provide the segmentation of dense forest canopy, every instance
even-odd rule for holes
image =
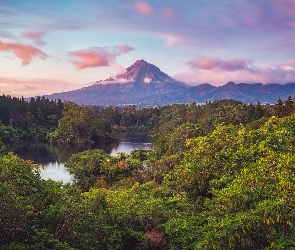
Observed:
[[[0,107],[1,135],[2,140],[6,141],[6,142],[14,140],[44,140],[47,133],[57,126],[58,122],[62,115],[63,104],[60,100],[56,101],[50,101],[43,97],[31,98],[30,102],[26,102],[23,98],[18,98],[2,95],[4,96],[0,96]]]
[[[44,98],[39,98],[26,102],[21,99],[2,96],[0,100],[1,118],[1,138],[3,143],[18,138],[25,139],[24,135],[33,128],[44,129],[42,139],[62,143],[79,143],[114,138],[116,133],[125,130],[145,131],[153,134],[153,151],[138,149],[129,154],[121,153],[117,156],[111,156],[100,150],[88,150],[71,156],[65,165],[74,176],[74,182],[70,184],[41,179],[39,166],[23,160],[11,153],[0,156],[0,249],[174,249],[295,249],[295,202],[295,155],[295,111],[294,100],[290,97],[284,101],[279,99],[275,105],[247,104],[232,100],[219,100],[202,105],[192,104],[178,104],[162,107],[145,108],[127,107],[85,107],[71,103],[51,102]],[[27,138],[36,139],[36,132],[32,133]]]

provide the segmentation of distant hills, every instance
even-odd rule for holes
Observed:
[[[275,103],[280,98],[284,100],[290,95],[295,97],[295,83],[289,83],[284,85],[276,84],[260,84],[262,83],[249,84],[243,83],[237,84],[230,82],[222,86],[217,87],[209,84],[202,84],[191,87],[182,82],[176,80],[161,71],[158,67],[143,60],[137,60],[134,64],[127,68],[125,73],[117,75],[103,81],[98,81],[93,85],[76,90],[48,95],[46,97],[50,99],[59,99],[74,102],[78,104],[106,106],[109,105],[126,105],[147,106],[164,105],[176,103],[203,103],[207,101],[222,99],[233,99],[241,101],[245,103],[254,103],[258,102]]]
[[[268,103],[273,104],[280,98],[285,101],[289,96],[295,97],[295,83],[289,83],[284,85],[278,84],[266,84],[258,83],[250,84],[242,83],[236,84],[233,82],[229,82],[222,86],[216,87],[209,84],[202,84],[197,86],[191,87],[184,91],[182,98],[188,102],[204,102],[212,100],[228,99],[232,99],[241,101],[245,103]]]

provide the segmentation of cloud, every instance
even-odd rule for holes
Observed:
[[[251,67],[251,63],[254,61],[250,59],[232,58],[234,59],[223,59],[216,57],[201,56],[192,60],[187,63],[191,68],[195,68],[199,69],[206,70],[218,69],[224,71],[231,71],[250,70],[250,71],[255,70]]]
[[[247,51],[251,45],[256,45],[253,50],[262,51],[260,45],[266,43],[274,49],[287,48],[279,43],[286,40],[286,34],[294,31],[293,23],[295,22],[295,9],[294,0],[281,0],[241,1],[221,0],[203,1],[193,1],[189,0],[177,1],[136,0],[128,1],[115,0],[111,1],[97,1],[85,0],[86,3],[70,4],[66,7],[55,1],[45,4],[41,1],[19,1],[18,5],[7,1],[1,7],[0,14],[0,25],[3,29],[32,27],[36,30],[44,30],[48,32],[88,29],[98,29],[102,27],[111,30],[120,30],[120,32],[134,32],[151,35],[156,37],[165,38],[177,37],[178,39],[166,42],[171,46],[195,48],[205,47],[214,48],[222,46],[226,49],[243,46],[246,40],[250,46],[245,47]],[[293,51],[294,47],[291,42],[288,46],[289,51]],[[171,17],[178,21],[171,26]],[[173,17],[176,15],[174,10],[177,10],[177,19]],[[137,13],[139,15],[133,15],[129,12]],[[44,10],[40,16],[40,9]]]
[[[125,44],[122,44],[118,46],[115,46],[124,53],[127,53],[133,50],[135,50],[135,49]]]
[[[123,84],[126,83],[130,82],[134,82],[134,80],[119,78],[119,79],[115,77],[110,77],[109,79],[102,81],[103,80],[95,82],[94,84],[97,85],[104,85],[116,83],[116,84],[119,83]]]
[[[189,71],[183,72],[173,77],[179,80],[193,85],[204,83],[209,83],[218,86],[224,85],[227,81],[233,81],[237,83],[277,83],[284,84],[290,82],[294,82],[295,76],[295,61],[290,61],[279,64],[273,64],[258,68],[255,67],[255,70],[248,70],[247,68],[244,70],[236,70],[230,71],[224,70],[220,70],[220,68],[213,68],[209,70],[200,68],[195,68]]]
[[[288,16],[289,15],[291,16],[295,14],[295,8],[294,10],[295,5],[295,1],[293,0],[288,0],[282,1],[278,0],[274,0],[275,3],[278,11],[282,13],[283,13]]]
[[[27,65],[31,63],[33,59],[38,58],[45,60],[48,56],[40,50],[32,46],[23,44],[17,43],[4,42],[4,43],[0,41],[0,51],[8,51],[6,52],[12,51],[15,55],[17,57],[22,60],[22,64],[25,65]]]
[[[166,18],[171,19],[175,18],[176,16],[176,12],[172,9],[167,7],[163,7],[161,10],[162,15]]]
[[[77,69],[93,68],[96,67],[109,66],[110,64],[115,62],[117,56],[121,55],[123,53],[127,53],[135,49],[125,44],[121,44],[112,48],[106,47],[93,47],[88,49],[76,51],[69,52],[69,55],[80,58],[78,59],[80,60],[72,61]]]
[[[83,3],[63,5],[55,1],[50,1],[45,4],[41,1],[21,1],[17,4],[7,0],[0,8],[0,24],[1,28],[0,35],[5,36],[2,40],[7,39],[14,39],[7,36],[17,36],[17,32],[28,29],[56,33],[63,31],[62,35],[70,36],[66,31],[72,30],[70,39],[65,39],[60,45],[53,42],[52,46],[67,47],[72,47],[81,37],[80,31],[86,32],[95,30],[95,34],[111,37],[111,32],[116,32],[117,37],[127,35],[131,35],[137,39],[147,38],[147,41],[155,41],[159,39],[167,46],[182,49],[189,49],[194,53],[207,53],[203,51],[210,51],[211,55],[229,56],[236,55],[242,58],[251,57],[257,61],[262,60],[269,60],[273,61],[290,58],[294,55],[295,30],[295,0],[289,0],[233,1],[229,0],[195,1],[188,0],[178,1],[135,0],[125,1],[118,0],[108,1],[97,1],[87,0]],[[203,69],[199,66],[194,68],[198,73],[201,69],[205,80],[209,74],[217,73],[220,77],[222,72],[229,76],[239,73],[245,77],[247,73],[252,80],[260,74],[250,71],[255,69],[250,61],[233,61],[240,58],[227,59],[213,58],[214,63],[211,69]],[[95,54],[80,54],[75,56],[76,68],[98,67],[102,65],[109,65],[116,60],[116,56],[109,58],[98,52]],[[142,43],[141,46],[152,49],[159,45],[154,42]],[[108,48],[106,53],[113,54],[115,48]],[[184,52],[181,60],[185,60],[186,52]],[[182,52],[175,50],[175,56]],[[50,39],[56,38],[54,33]],[[40,16],[40,9],[44,10]],[[283,70],[277,70],[281,72],[288,73]],[[207,68],[211,65],[207,63]],[[197,61],[197,65],[201,63]]]
[[[144,83],[149,83],[153,80],[151,78],[145,77],[144,79]]]
[[[145,2],[136,2],[134,6],[135,8],[135,12],[142,15],[147,16],[151,16],[153,14],[153,10],[151,6]]]
[[[261,69],[261,75],[263,78],[263,82],[281,83],[294,82],[295,80],[295,61],[290,61],[280,64],[274,64],[267,67]]]
[[[245,83],[255,83],[259,82],[266,83],[265,78],[264,80],[264,75],[256,73],[256,74],[246,71],[241,72],[233,71],[224,71],[224,72],[213,70],[210,71],[206,70],[201,70],[197,71],[189,71],[183,72],[174,76],[174,78],[178,80],[186,83],[193,86],[204,83],[208,83],[213,85],[216,86],[221,86],[230,81],[232,81],[238,83],[244,82]]]
[[[109,66],[109,62],[113,60],[114,60],[114,55],[101,48],[95,47],[96,48],[91,48],[87,50],[83,50],[70,52],[68,53],[72,56],[78,57],[81,61],[72,61],[75,65],[77,69],[83,69],[93,67]]]
[[[27,33],[23,33],[23,37],[30,39],[36,44],[38,45],[42,45],[46,43],[42,40],[42,39],[45,34],[44,32],[25,32]]]

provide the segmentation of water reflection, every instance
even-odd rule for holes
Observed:
[[[72,178],[73,178],[69,173],[64,166],[64,163],[58,163],[57,161],[55,162],[51,162],[45,165],[40,164],[45,168],[41,170],[41,175],[43,179],[51,179],[56,181],[60,181],[60,180],[64,182],[72,182]]]
[[[72,177],[67,171],[64,164],[69,158],[72,154],[80,152],[89,149],[98,149],[103,150],[107,153],[114,156],[119,152],[129,153],[133,150],[140,148],[148,150],[152,149],[151,137],[145,134],[134,134],[126,133],[121,135],[119,141],[113,142],[96,144],[80,145],[57,145],[42,143],[44,144],[34,144],[28,143],[20,145],[12,145],[6,148],[6,152],[13,152],[23,159],[27,160],[31,160],[38,164],[42,165],[44,168],[41,172],[42,178],[46,179],[50,179],[58,181],[61,180],[65,182],[71,182]]]

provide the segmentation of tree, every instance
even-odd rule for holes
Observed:
[[[274,107],[275,115],[278,117],[283,117],[284,115],[284,104],[281,98],[279,98],[277,102],[276,102]]]
[[[42,180],[39,173],[39,166],[36,165],[29,161],[25,161],[12,154],[8,154],[0,157],[0,204],[1,208],[0,221],[0,249],[36,249],[41,248],[46,249],[71,249],[67,243],[60,240],[54,234],[60,225],[54,225],[54,222],[61,214],[57,215],[54,221],[47,220],[47,213],[51,206],[62,200],[62,194],[61,183]]]
[[[74,175],[74,182],[80,190],[87,191],[97,182],[97,178],[105,174],[104,168],[104,164],[108,161],[112,161],[114,158],[110,156],[101,150],[96,149],[94,150],[88,150],[75,154],[74,153],[64,165],[69,169],[70,173]]]
[[[293,200],[295,197],[293,191],[295,187],[294,176],[294,164],[295,159],[293,155],[275,154],[272,152],[268,152],[259,161],[242,170],[228,187],[221,190],[214,190],[214,199],[208,201],[206,205],[208,208],[207,216],[208,220],[206,228],[199,236],[199,242],[195,245],[195,249],[291,249],[295,247],[294,240],[295,235],[294,228],[294,205]]]
[[[93,150],[88,150],[75,154],[73,154],[65,164],[65,165],[74,176],[74,183],[81,191],[87,191],[93,187],[101,187],[105,188],[114,187],[120,187],[124,188],[132,186],[136,181],[138,174],[136,171],[140,172],[143,167],[142,161],[146,159],[147,153],[141,150],[132,151],[130,155],[121,153],[118,157],[110,156],[101,150],[95,149]]]
[[[112,139],[112,130],[110,124],[105,121],[94,114],[89,108],[84,106],[80,106],[76,104],[71,102],[66,102],[64,107],[63,115],[59,122],[57,130],[50,134],[51,140],[56,142],[73,143],[89,143],[93,142],[93,140],[97,141],[102,140],[108,140]]]
[[[183,217],[168,221],[165,225],[166,232],[169,236],[171,244],[175,246],[185,242],[191,244],[189,248],[200,249],[290,249],[294,248],[294,223],[293,190],[295,185],[294,170],[293,166],[295,159],[293,155],[295,147],[294,139],[295,135],[295,119],[293,115],[285,118],[272,117],[259,128],[248,131],[243,127],[225,126],[220,126],[208,136],[192,139],[187,143],[193,149],[186,153],[181,165],[167,175],[164,182],[178,193],[185,191],[189,199],[194,202],[193,215],[189,213]],[[180,231],[181,238],[172,238],[181,227],[179,223],[186,226],[187,236]]]
[[[291,96],[288,96],[288,98],[285,102],[284,100],[284,115],[287,116],[293,113],[294,109],[294,101]]]
[[[41,179],[39,171],[40,166],[34,164],[30,161],[25,161],[12,154],[0,156],[0,205],[1,209],[0,218],[0,249],[43,249],[74,250],[81,249],[85,250],[106,249],[118,249],[114,236],[116,233],[111,223],[107,224],[104,215],[106,215],[102,209],[93,211],[84,196],[72,185],[54,181]]]
[[[150,182],[140,185],[137,183],[129,189],[110,190],[104,189],[91,189],[90,192],[83,194],[89,199],[89,203],[93,210],[100,211],[102,204],[107,214],[106,219],[113,223],[117,228],[117,237],[121,244],[120,249],[150,249],[168,249],[163,231],[161,226],[170,218],[180,215],[186,208],[186,197],[179,195],[173,196],[173,194],[169,188],[161,186],[154,182]]]

